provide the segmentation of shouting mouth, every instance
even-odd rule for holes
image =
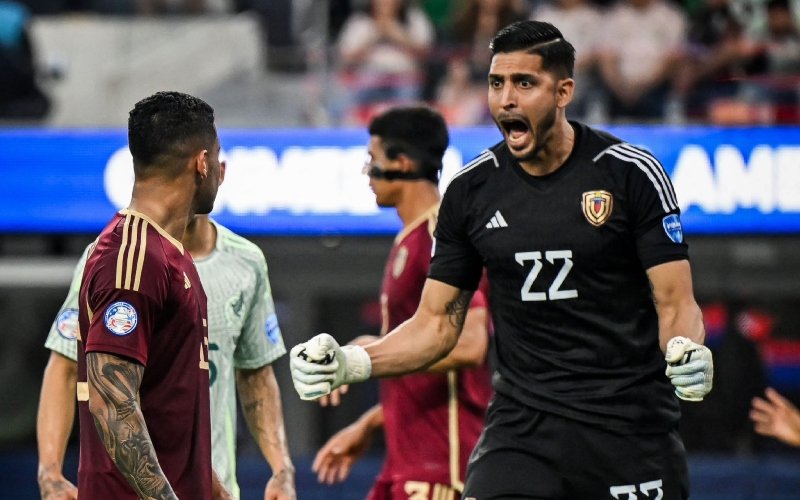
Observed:
[[[531,130],[527,121],[519,118],[501,118],[499,123],[506,136],[506,142],[510,148],[519,150],[525,148],[532,139]]]

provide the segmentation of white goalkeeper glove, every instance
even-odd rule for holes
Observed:
[[[326,395],[339,386],[363,381],[369,378],[371,371],[371,359],[363,347],[352,345],[340,346],[330,334],[322,333],[303,343],[294,346],[290,352],[290,368],[294,386],[302,400],[314,400]]]
[[[683,400],[692,401],[701,401],[711,391],[713,383],[713,360],[711,351],[705,346],[696,343],[685,337],[678,337],[671,338],[667,345],[665,357],[667,363],[666,374],[675,388],[676,395]]]

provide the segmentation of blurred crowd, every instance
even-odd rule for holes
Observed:
[[[594,123],[636,123],[791,124],[800,122],[800,0],[263,0],[0,0],[0,44],[4,76],[14,58],[31,52],[24,34],[25,16],[86,11],[113,15],[223,15],[252,10],[263,22],[269,70],[316,75],[316,65],[323,65],[327,76],[316,98],[303,105],[319,107],[308,114],[325,117],[316,121],[331,125],[362,125],[385,106],[412,101],[425,101],[438,106],[451,124],[465,126],[488,123],[485,82],[490,58],[487,41],[503,26],[526,17],[555,23],[576,48],[576,99],[570,107],[571,117]],[[324,61],[308,57],[300,31],[317,10],[323,9],[327,28]],[[36,87],[31,68],[20,68],[29,75],[27,85]],[[2,81],[4,101],[14,95]],[[20,8],[24,15],[7,13]]]
[[[345,90],[334,108],[338,122],[363,122],[377,105],[418,98],[438,105],[453,125],[486,124],[485,84],[489,61],[488,41],[499,28],[519,19],[531,18],[555,23],[576,48],[576,99],[571,106],[572,117],[594,122],[708,122],[718,124],[797,123],[800,88],[800,34],[797,7],[788,0],[699,0],[682,3],[671,0],[555,0],[530,2],[521,0],[479,0],[443,1],[373,0],[349,13],[333,36],[340,89]]]

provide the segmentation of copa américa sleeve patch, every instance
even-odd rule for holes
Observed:
[[[58,316],[56,322],[56,330],[60,336],[68,340],[76,340],[77,336],[78,310],[73,308],[66,308]]]
[[[672,242],[679,244],[683,242],[683,231],[681,222],[679,216],[676,214],[671,214],[663,217],[662,224],[665,232]]]
[[[124,301],[119,301],[110,305],[106,310],[104,316],[105,326],[110,333],[117,336],[126,336],[134,331],[138,323],[138,313],[133,305]]]

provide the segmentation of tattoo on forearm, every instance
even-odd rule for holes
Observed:
[[[472,296],[472,292],[463,290],[460,290],[456,299],[446,304],[446,310],[450,324],[455,327],[460,331],[463,327],[470,301]]]
[[[286,461],[289,456],[284,429],[279,390],[270,366],[256,370],[240,371],[237,376],[240,396],[244,417],[250,431],[259,444],[267,458],[282,455]]]
[[[76,487],[72,484],[61,475],[60,470],[56,465],[49,465],[39,470],[38,480],[41,498],[44,499],[54,497],[60,497]]]
[[[171,488],[160,466],[136,398],[136,392],[141,380],[144,368],[140,365],[103,353],[88,353],[87,358],[87,378],[104,404],[98,410],[95,404],[93,414],[97,431],[116,466],[141,498],[170,499],[177,498]]]

